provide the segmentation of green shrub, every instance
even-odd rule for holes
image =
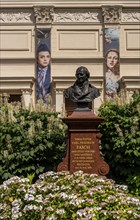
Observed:
[[[65,148],[65,139],[66,127],[61,120],[59,114],[49,110],[50,111],[44,110],[42,105],[38,105],[38,109],[32,111],[22,108],[18,105],[14,106],[8,103],[2,105],[0,109],[0,182],[1,182],[15,175],[22,176],[26,177],[29,174],[35,173],[35,177],[39,174],[48,170],[56,170],[57,164],[61,161],[64,156]]]
[[[100,130],[103,135],[101,139],[102,147],[102,152],[104,156],[105,160],[110,166],[110,172],[108,176],[112,178],[119,183],[123,183],[128,184],[130,190],[140,195],[140,96],[138,93],[134,93],[130,102],[128,103],[121,102],[121,105],[117,103],[106,102],[100,106],[99,111],[99,115],[105,118],[105,120],[100,126]]]

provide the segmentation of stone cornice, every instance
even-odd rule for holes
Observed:
[[[126,0],[128,1],[120,0],[111,0],[113,1],[107,0],[100,0],[96,1],[90,0],[84,1],[86,0],[47,0],[49,1],[43,0],[19,0],[1,0],[1,6],[4,7],[23,7],[27,8],[28,7],[32,7],[36,5],[37,6],[44,6],[53,5],[53,6],[58,8],[67,7],[84,7],[82,8],[91,7],[98,7],[98,8],[102,6],[103,5],[113,5],[111,6],[117,5],[115,4],[121,5],[124,7],[131,7],[129,8],[138,7],[139,9],[139,0]]]
[[[9,82],[7,83],[12,82],[27,82],[25,81],[30,82],[32,82],[32,84],[35,80],[35,78],[31,76],[27,76],[23,77],[22,75],[22,77],[18,76],[20,77],[16,76],[14,77],[0,77],[0,81],[3,82]]]
[[[29,91],[31,90],[33,85],[35,81],[35,78],[30,76],[29,77],[25,76],[26,77],[0,77],[0,84],[1,82],[0,92],[9,91],[9,90],[14,91],[28,90]]]
[[[138,24],[140,21],[140,9],[137,8],[133,9],[127,8],[129,9],[123,9],[122,7],[118,6],[101,6],[103,7],[99,9],[91,8],[84,8],[86,9],[78,8],[73,9],[67,8],[59,9],[52,6],[43,6],[39,7],[35,7],[31,9],[23,8],[24,9],[14,8],[13,9],[9,8],[0,9],[0,20],[1,24],[8,24],[15,23],[19,24],[23,23],[32,24],[36,23],[37,24],[41,24],[64,23],[103,23],[108,24],[133,23]]]

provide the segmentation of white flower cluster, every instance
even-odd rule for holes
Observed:
[[[25,178],[14,177],[4,182],[0,187],[0,220],[20,220],[27,219],[38,220],[42,219],[49,220],[59,220],[63,219],[80,220],[107,219],[115,220],[118,219],[132,220],[136,220],[140,219],[140,199],[134,197],[127,194],[127,186],[114,184],[114,181],[106,178],[102,178],[95,174],[86,174],[80,171],[71,175],[67,172],[48,172],[43,174],[39,176],[39,180],[36,181],[36,183],[32,184]]]

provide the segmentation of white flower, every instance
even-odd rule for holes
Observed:
[[[102,209],[101,207],[94,207],[93,210],[97,210],[98,211]]]
[[[14,184],[18,182],[19,182],[20,184],[21,180],[18,176],[15,176],[3,182],[3,185],[7,186],[11,184]]]
[[[25,194],[25,200],[28,201],[33,201],[34,200],[34,196],[31,194]]]
[[[24,212],[31,210],[40,211],[44,208],[42,206],[38,206],[34,205],[30,204],[32,205],[26,205],[23,210],[23,212]]]
[[[43,203],[43,198],[41,194],[39,195],[37,195],[35,201],[39,203]]]
[[[124,190],[128,190],[128,186],[124,185],[122,185],[116,184],[116,188]]]
[[[77,199],[77,196],[75,194],[71,194],[70,196],[69,194],[69,199]]]
[[[30,205],[26,205],[23,210],[23,212],[25,212],[29,210],[32,210],[34,206],[32,204]]]
[[[97,182],[103,182],[104,184],[105,180],[100,178],[95,180]]]
[[[52,211],[55,210],[51,207],[47,207],[46,210],[48,211]]]
[[[21,203],[22,205],[21,199],[16,199],[12,202],[12,206],[20,206]]]
[[[82,199],[74,199],[70,201],[69,204],[71,204],[75,206],[77,206],[86,201]]]
[[[116,200],[116,197],[111,195],[108,197],[108,200],[112,201]]]
[[[78,214],[81,218],[82,217],[86,215],[86,211],[83,209],[77,211],[77,216]]]
[[[70,186],[68,186],[62,185],[60,189],[61,190],[65,190],[70,189]]]
[[[57,186],[52,190],[57,191],[61,190],[60,189],[60,188],[61,187]]]
[[[20,210],[19,206],[15,207],[13,207],[12,210],[12,220],[15,220],[20,219],[18,218],[22,216],[22,213],[18,211]]]
[[[23,187],[19,188],[18,187],[17,192],[21,193],[19,192],[26,192],[26,189]]]
[[[131,197],[127,197],[127,200],[129,204],[133,204],[140,205],[140,200],[136,198]]]
[[[65,210],[63,209],[56,209],[56,214],[61,215],[65,213]]]
[[[107,210],[102,210],[102,213],[105,215],[107,215]]]
[[[91,177],[98,177],[98,175],[96,174],[90,174]]]
[[[19,212],[15,214],[12,214],[12,220],[18,220],[20,216],[21,218],[22,214],[23,213]]]
[[[58,220],[58,219],[53,213],[52,215],[46,218],[46,220]]]
[[[28,188],[28,193],[31,194],[35,194],[36,193],[36,189],[33,184],[32,186]]]
[[[29,183],[31,181],[27,178],[22,178],[21,181],[23,183]]]
[[[81,170],[77,171],[72,175],[76,176],[80,176],[84,174],[85,173]]]
[[[17,214],[18,213],[20,208],[18,207],[20,206],[15,206],[17,207],[12,207],[12,214]]]
[[[59,194],[60,197],[64,199],[68,198],[69,196],[65,193],[63,192]]]

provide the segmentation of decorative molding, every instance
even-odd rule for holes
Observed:
[[[27,90],[26,88],[25,90],[21,90],[23,96],[24,95],[31,95],[33,90],[34,89],[29,89]]]
[[[131,22],[136,22],[134,23],[139,22],[140,22],[140,10],[138,9],[126,9],[122,11],[122,14],[121,21],[125,23],[126,21],[126,23]]]
[[[63,94],[64,88],[63,89],[61,88],[62,89],[58,88],[55,88],[56,94]]]
[[[83,22],[93,22],[97,23],[101,22],[102,18],[101,14],[101,10],[97,9],[98,10],[94,9],[56,9],[55,11],[54,18],[54,22],[63,22],[61,23],[67,22],[71,22],[69,23],[76,22],[78,23]]]
[[[83,22],[90,22],[97,23],[102,22],[102,15],[103,15],[104,19],[104,23],[119,23],[121,22],[126,23],[130,23],[130,22],[134,23],[140,22],[140,9],[124,9],[122,10],[121,6],[116,6],[112,7],[110,6],[106,6],[102,7],[102,14],[100,9],[56,9],[54,13],[54,9],[51,5],[51,7],[34,7],[34,12],[30,9],[0,9],[0,20],[1,24],[4,23],[34,23],[36,19],[36,23],[50,23],[54,22],[58,23],[71,22],[69,23],[76,22],[78,23]]]
[[[0,22],[3,23],[32,23],[34,22],[34,18],[32,10],[28,9],[1,9],[0,12]]]
[[[104,23],[112,23],[110,24],[114,23],[117,24],[115,23],[120,23],[121,21],[121,19],[122,7],[118,6],[113,6],[115,7],[109,6],[105,6],[107,7],[102,7],[102,14],[104,18]]]
[[[34,7],[34,12],[36,23],[42,23],[40,24],[45,23],[52,23],[54,18],[54,8],[52,7]]]

